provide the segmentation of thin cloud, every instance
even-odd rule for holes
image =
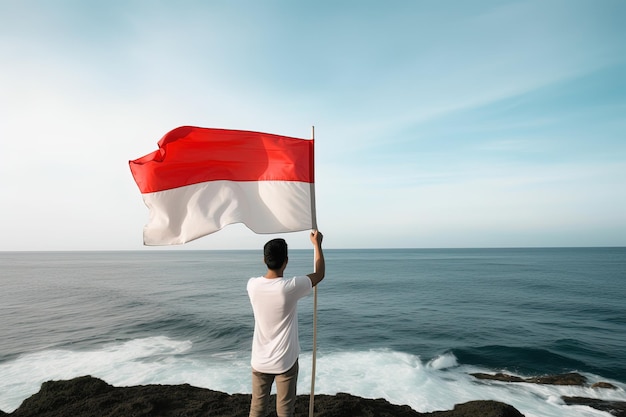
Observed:
[[[336,247],[361,247],[375,231],[378,246],[408,246],[552,245],[571,241],[581,244],[624,244],[626,206],[623,131],[626,94],[622,75],[626,60],[623,20],[626,10],[623,2],[609,0],[600,5],[583,2],[474,2],[457,4],[416,2],[388,4],[378,2],[286,4],[184,2],[176,5],[117,2],[91,3],[0,2],[0,51],[7,62],[0,80],[0,175],[8,179],[3,186],[0,249],[124,249],[141,247],[140,233],[148,214],[128,172],[127,161],[154,150],[159,139],[170,129],[184,124],[263,131],[306,138],[315,124],[318,210],[320,224]],[[257,237],[237,226],[194,244],[191,248],[257,247]]]

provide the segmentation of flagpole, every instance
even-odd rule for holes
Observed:
[[[314,411],[314,398],[315,386],[316,364],[316,351],[317,329],[317,310],[318,288],[317,284],[314,288],[313,317],[313,334],[312,357],[311,386],[310,394],[309,413],[309,417],[313,417]],[[315,140],[315,130],[313,125],[312,128],[312,139]],[[315,265],[315,259],[314,262],[314,272],[316,272]],[[316,215],[317,214],[313,213],[314,219],[316,219]],[[313,227],[317,228],[316,223]]]

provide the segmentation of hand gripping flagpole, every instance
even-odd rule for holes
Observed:
[[[309,408],[309,417],[313,417],[314,411],[315,373],[316,375],[316,350],[317,328],[317,308],[318,288],[318,284],[314,288],[313,317],[313,333],[312,356],[311,384]],[[315,204],[315,195],[313,191],[312,196],[312,227],[317,230]],[[315,140],[315,133],[314,126],[312,126],[312,139]],[[316,272],[315,261],[314,257],[314,272]]]

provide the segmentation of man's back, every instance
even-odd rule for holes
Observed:
[[[298,336],[297,301],[310,293],[312,287],[310,279],[306,276],[289,278],[267,278],[263,277],[251,278],[248,282],[247,288],[255,318],[255,325],[252,350],[252,367],[261,372],[278,374],[286,371],[294,364],[298,357],[300,350]]]

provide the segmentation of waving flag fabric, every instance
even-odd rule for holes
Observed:
[[[182,244],[217,231],[229,224],[242,223],[256,233],[277,233],[315,229],[314,160],[314,141],[257,132],[183,126],[170,131],[158,143],[159,149],[138,159],[129,162],[131,171],[149,210],[149,220],[143,232],[145,245],[161,245]]]

